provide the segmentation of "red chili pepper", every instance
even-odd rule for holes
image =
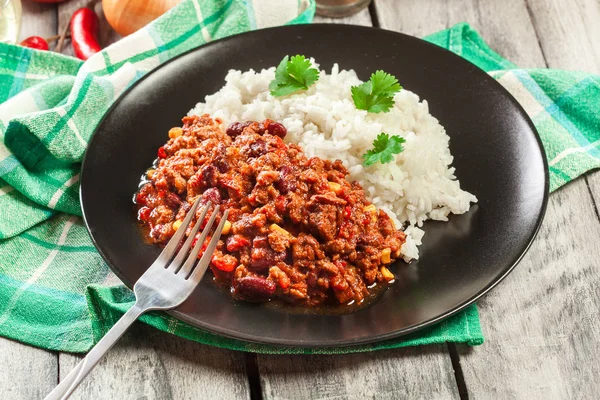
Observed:
[[[346,219],[350,219],[352,210],[351,206],[346,206],[344,210],[344,216]]]
[[[346,232],[345,233],[346,227],[350,225],[349,219],[351,218],[352,212],[352,207],[350,206],[345,206],[343,213],[344,218],[341,222],[339,228],[337,238],[341,238]],[[345,236],[352,238],[353,234],[349,233]]]
[[[49,50],[49,46],[46,40],[43,38],[39,36],[32,36],[23,40],[20,44],[22,46],[40,50],[45,50],[45,51]]]
[[[73,13],[70,23],[71,39],[75,54],[79,59],[86,60],[94,54],[100,51],[101,47],[97,37],[98,33],[99,19],[92,9],[85,7],[80,9],[79,9]]]
[[[163,159],[166,158],[167,158],[167,154],[163,147],[161,146],[158,150],[158,157]]]

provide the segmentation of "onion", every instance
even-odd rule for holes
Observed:
[[[122,36],[126,36],[138,30],[163,14],[182,0],[103,0],[102,3],[105,16],[108,22],[114,30]]]

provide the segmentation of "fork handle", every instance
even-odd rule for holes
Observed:
[[[111,348],[137,318],[143,314],[146,310],[140,307],[137,302],[132,308],[127,311],[107,333],[90,351],[85,358],[78,363],[69,373],[45,398],[45,400],[62,400],[67,399],[82,381],[95,366],[109,349]]]

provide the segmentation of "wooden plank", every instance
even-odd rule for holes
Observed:
[[[56,4],[46,4],[29,1],[22,1],[22,12],[21,29],[19,37],[19,41],[20,41],[30,36],[39,36],[47,38],[56,34],[57,30],[57,11]]]
[[[0,338],[0,399],[22,400],[43,398],[57,383],[58,375],[58,354],[36,348],[7,339]],[[19,41],[31,36],[40,36],[45,38],[56,34],[56,6],[52,4],[41,4],[28,1],[22,3],[22,17]]]
[[[530,11],[549,67],[585,71],[596,73],[600,73],[600,45],[597,41],[600,37],[600,3],[596,0],[573,0],[566,2],[562,0],[528,0]]]
[[[264,399],[359,399],[375,396],[382,399],[423,397],[444,399],[459,398],[452,365],[446,346],[429,346],[425,347],[366,353],[343,355],[320,356],[316,355],[308,356],[301,355],[289,356],[257,355],[257,360]],[[343,19],[329,19],[317,18],[316,21],[359,24],[368,26],[372,23],[367,9],[357,15]]]
[[[482,346],[474,348],[459,347],[460,363],[469,396],[476,399],[551,398],[593,398],[598,390],[600,345],[595,315],[600,313],[600,301],[597,288],[600,281],[600,274],[594,264],[600,250],[597,240],[600,228],[590,196],[583,180],[578,180],[551,196],[547,214],[539,235],[528,254],[506,281],[479,303],[482,323],[488,342]],[[551,68],[567,48],[571,48],[573,67],[577,64],[591,66],[595,50],[583,57],[579,38],[571,36],[569,27],[576,23],[577,18],[594,19],[592,2],[576,7],[559,0],[551,2],[537,1],[527,4],[523,1],[472,1],[468,2],[404,1],[401,7],[392,7],[393,0],[377,2],[382,26],[419,35],[426,34],[463,20],[472,24],[496,51],[519,65],[541,67],[546,66],[545,55]],[[589,34],[596,26],[589,28],[576,27],[576,32]],[[564,8],[553,15],[548,12],[559,4]],[[566,13],[569,22],[561,22],[558,14]],[[544,51],[539,47],[536,29]],[[592,16],[582,17],[583,10]],[[423,14],[428,15],[428,19],[418,18]],[[557,31],[557,23],[564,28]]]
[[[199,344],[157,330],[141,323],[136,323],[96,367],[76,391],[70,399],[142,399],[240,399],[249,398],[248,380],[246,375],[244,354]],[[60,353],[60,378],[64,378],[82,357]]]
[[[478,31],[492,48],[499,52],[502,56],[523,67],[544,67],[543,57],[527,10],[526,0],[475,0],[453,1],[425,0],[376,0],[376,8],[381,27],[420,37],[445,29],[455,24],[466,21]]]
[[[540,233],[542,240],[534,247],[530,267],[537,278],[545,281],[546,295],[531,293],[527,305],[537,310],[536,314],[527,313],[539,323],[531,327],[521,344],[530,343],[526,357],[530,360],[523,373],[529,375],[530,371],[536,379],[520,392],[536,392],[539,398],[597,398],[600,384],[597,378],[600,374],[600,331],[597,318],[600,313],[600,272],[596,263],[600,250],[597,238],[600,232],[597,206],[600,202],[600,173],[596,172],[576,181],[552,195],[546,225],[551,225]],[[600,29],[597,22],[600,18],[600,3],[592,0],[579,0],[570,2],[529,0],[529,8],[548,67],[600,73]],[[586,200],[592,194],[596,204],[591,204]],[[512,380],[517,381],[514,373],[509,375]],[[524,290],[527,286],[525,281],[520,284]],[[511,364],[513,356],[506,361]],[[584,185],[588,182],[590,190]]]
[[[469,396],[476,399],[502,398],[593,398],[598,389],[596,377],[600,371],[598,363],[599,350],[598,329],[594,315],[598,315],[600,304],[597,287],[600,282],[600,275],[594,265],[600,250],[596,240],[600,227],[585,182],[581,179],[552,195],[544,224],[534,245],[522,262],[503,284],[479,303],[482,323],[488,342],[482,346],[471,349],[460,347],[460,363]],[[437,2],[431,1],[405,2],[396,12],[396,29],[419,35],[465,20],[472,24],[499,53],[520,65],[544,67],[545,61],[535,31],[530,15],[536,20],[536,10],[522,1],[505,1]],[[568,30],[552,35],[547,48],[560,47],[564,37],[568,37]],[[380,17],[384,28],[389,21],[385,19],[394,11],[392,7],[384,8],[381,4],[391,5],[392,1],[380,1],[377,8],[386,10]],[[547,12],[548,2],[538,1],[538,12]],[[553,19],[560,20],[553,14],[547,22],[549,27]],[[419,19],[417,14],[429,15],[427,20]],[[544,33],[538,38],[543,44]],[[564,8],[572,7],[563,2]]]
[[[472,349],[460,348],[460,362],[469,393],[473,399],[526,399],[596,399],[600,384],[597,378],[600,374],[600,334],[597,316],[600,315],[600,274],[596,264],[600,251],[600,227],[584,180],[579,180],[552,194],[544,223],[535,242],[522,262],[506,280],[479,304],[482,323],[487,340],[483,346]]]
[[[579,70],[597,74],[600,74],[600,44],[598,40],[600,36],[600,3],[593,0],[579,0],[566,3],[558,0],[550,1],[530,1],[530,8],[534,22],[540,38],[540,43],[549,66],[553,68],[572,70]],[[585,178],[588,183],[596,205],[600,205],[600,173],[591,173]]]
[[[258,355],[258,361],[264,398],[297,400],[308,399],[355,399],[374,398],[381,399],[416,398],[439,399],[459,399],[458,392],[450,359],[447,354],[446,346],[439,345],[355,354],[323,356],[312,355],[272,356]]]
[[[58,358],[56,353],[51,352],[39,349],[6,339],[0,337],[0,399],[20,400],[39,399],[43,398],[57,384],[58,370]]]

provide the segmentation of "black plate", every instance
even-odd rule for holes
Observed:
[[[199,100],[221,88],[228,69],[255,70],[276,65],[287,54],[302,54],[316,58],[322,68],[330,69],[335,61],[344,69],[354,69],[364,81],[378,68],[396,75],[404,87],[427,99],[432,114],[439,119],[451,138],[450,147],[462,187],[478,196],[479,203],[463,216],[451,216],[449,223],[428,223],[419,261],[408,265],[400,263],[393,268],[399,279],[373,306],[348,315],[291,314],[272,308],[235,301],[206,278],[192,297],[171,314],[196,326],[227,336],[254,342],[300,346],[352,345],[399,336],[435,323],[468,306],[493,287],[510,272],[529,247],[541,223],[547,202],[548,176],[545,156],[538,136],[530,120],[514,98],[483,71],[452,53],[413,37],[379,29],[334,25],[302,25],[261,30],[217,41],[191,51],[163,65],[145,77],[121,96],[102,121],[91,141],[82,167],[81,198],[86,223],[97,248],[116,274],[131,287],[159,253],[159,249],[144,244],[135,221],[132,199],[140,178],[156,156],[156,149],[168,140],[166,134]]]

